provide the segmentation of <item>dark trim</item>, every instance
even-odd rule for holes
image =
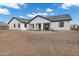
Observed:
[[[22,22],[17,19],[15,18],[17,17],[13,17],[8,23],[8,24],[14,19],[15,19],[20,22],[22,23],[26,23],[26,22]],[[29,23],[27,23],[27,24],[28,24]]]
[[[60,21],[59,24],[59,28],[63,28],[64,26],[64,21]]]
[[[7,23],[9,24],[15,17],[14,17]]]
[[[27,24],[28,24],[34,19],[37,17],[40,17],[45,19],[51,22],[55,22],[64,21],[69,21],[73,19],[61,20],[52,20],[39,15],[36,16],[27,22]],[[8,23],[8,24],[15,18],[17,21],[16,17],[13,17]],[[18,20],[18,21],[22,23],[26,23],[26,22],[22,22]]]
[[[25,22],[24,25],[25,29],[27,26],[27,24]]]
[[[16,24],[14,24],[14,28],[16,28]]]
[[[29,23],[34,19],[37,17],[40,17],[52,22],[56,22],[63,21],[69,21],[73,19],[61,20],[55,20],[57,21],[53,20],[55,21],[49,19],[42,16],[36,15],[38,16],[36,16],[29,21]]]
[[[73,19],[68,19],[70,20],[55,20],[57,21],[53,20],[55,21],[51,20],[49,21],[54,22],[66,21],[71,21]]]
[[[29,23],[34,19],[38,17],[44,18],[45,19],[49,21],[50,21],[50,20],[42,16],[38,15],[36,16],[29,21]]]
[[[18,28],[22,27],[21,26],[19,22],[18,24]]]

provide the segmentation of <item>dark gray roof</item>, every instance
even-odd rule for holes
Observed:
[[[8,24],[14,19],[15,19],[22,23],[28,23],[30,21],[28,19],[20,18],[16,17],[13,17],[8,23]]]
[[[47,18],[51,21],[68,21],[72,20],[71,16],[69,14],[65,14],[63,15],[51,16]]]
[[[72,20],[71,16],[69,14],[66,14],[62,15],[52,16],[45,18],[47,17],[43,17],[38,15],[33,18],[30,20],[22,18],[14,17],[8,22],[8,24],[14,19],[15,19],[23,23],[29,23],[34,19],[37,17],[40,17],[48,20],[52,22],[63,21],[68,21]]]
[[[20,18],[15,17],[15,19],[16,19],[21,22],[24,23],[28,23],[29,20],[28,19]]]

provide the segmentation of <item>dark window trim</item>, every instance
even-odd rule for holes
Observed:
[[[27,26],[26,22],[24,25],[25,29]]]
[[[14,24],[14,28],[16,28],[16,24]]]
[[[31,28],[33,29],[34,28],[34,24],[30,24]]]
[[[18,28],[20,28],[20,23],[18,23]]]
[[[32,24],[33,26],[34,29],[34,24]]]
[[[64,27],[64,22],[62,21],[60,22],[59,23],[59,27]]]

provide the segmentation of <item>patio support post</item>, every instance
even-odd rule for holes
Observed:
[[[34,24],[34,30],[36,30],[36,24]]]
[[[41,30],[43,30],[43,23],[41,23]]]

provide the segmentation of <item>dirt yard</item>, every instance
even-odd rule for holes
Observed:
[[[56,56],[61,55],[59,56],[68,55],[79,55],[79,32],[59,32],[45,31],[0,31],[0,55],[4,55],[5,57],[5,55],[14,56],[30,56],[28,55],[37,56],[52,56],[52,55]]]

